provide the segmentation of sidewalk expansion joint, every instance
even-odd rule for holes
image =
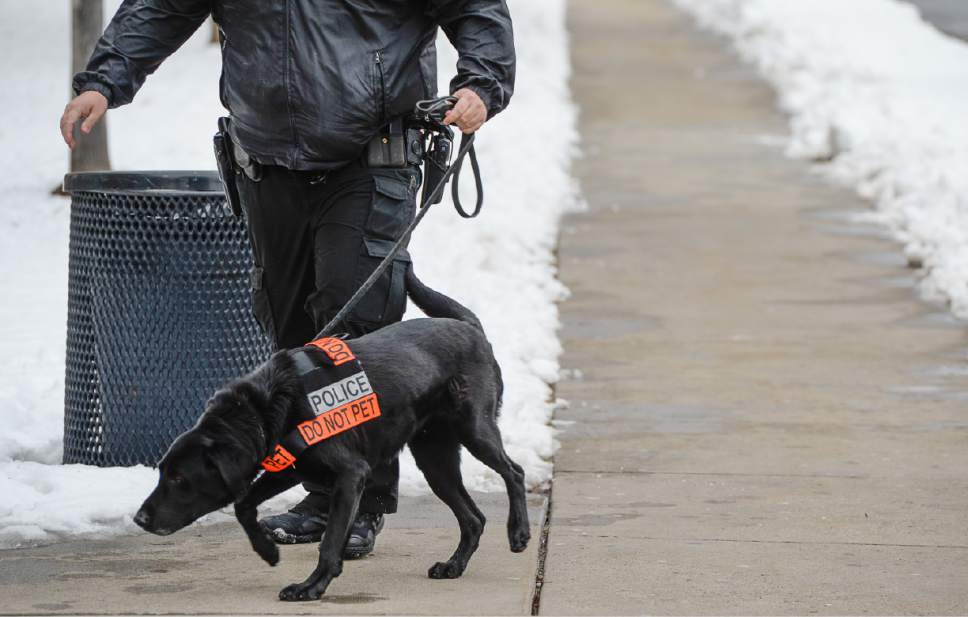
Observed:
[[[540,536],[538,555],[534,584],[532,593],[531,610],[531,615],[539,615],[540,609],[541,594],[544,582],[545,566],[548,548],[548,540],[550,532],[550,528],[552,501],[552,492],[554,479],[553,476],[548,485],[547,496],[545,502],[545,507]]]

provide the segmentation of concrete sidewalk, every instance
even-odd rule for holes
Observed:
[[[473,495],[489,520],[480,547],[462,578],[445,581],[427,579],[428,566],[452,553],[459,535],[451,511],[433,496],[401,499],[400,512],[388,518],[373,556],[345,563],[342,576],[334,581],[320,602],[286,603],[277,600],[278,591],[286,584],[304,579],[314,567],[318,553],[316,544],[283,547],[280,565],[271,569],[252,552],[240,528],[233,523],[190,528],[165,538],[142,534],[109,540],[64,542],[44,547],[0,551],[0,614],[163,614],[222,615],[265,614],[338,614],[515,615],[530,614],[538,541],[522,554],[511,554],[506,539],[507,500],[502,493]],[[528,501],[535,536],[542,521],[544,500],[536,495]]]
[[[662,0],[573,0],[571,4],[575,91],[580,107],[585,151],[577,169],[591,210],[567,221],[560,246],[561,276],[574,295],[563,307],[564,367],[581,370],[582,378],[561,384],[557,393],[572,404],[557,419],[573,423],[561,434],[552,497],[551,527],[540,606],[542,614],[747,614],[966,613],[968,606],[968,348],[963,325],[917,300],[899,248],[872,229],[845,224],[847,213],[870,208],[849,192],[832,187],[781,152],[787,122],[775,110],[774,94],[716,38],[696,30],[690,20]]]
[[[566,221],[560,247],[561,276],[574,294],[563,306],[565,365],[582,376],[560,384],[557,394],[572,404],[558,415],[560,434],[540,603],[542,614],[739,614],[968,613],[968,343],[963,325],[918,301],[899,249],[876,230],[846,224],[847,214],[869,206],[811,174],[804,163],[784,159],[781,144],[787,129],[769,89],[716,39],[701,32],[664,0],[572,0],[574,95],[580,104],[585,156],[576,167],[591,209]],[[349,564],[320,603],[286,604],[274,599],[281,586],[303,578],[317,559],[315,546],[285,547],[278,568],[262,565],[233,524],[194,528],[167,538],[140,535],[103,541],[79,541],[0,553],[0,614],[340,614],[529,614],[544,501],[534,496],[530,506],[535,540],[524,555],[510,554],[505,537],[506,497],[476,494],[489,519],[483,542],[463,579],[430,581],[425,570],[454,549],[458,534],[451,513],[432,497],[404,500],[370,558]]]

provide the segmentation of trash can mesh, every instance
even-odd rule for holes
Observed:
[[[67,351],[65,397],[64,462],[103,465],[156,464],[174,438],[195,423],[209,397],[226,382],[249,371],[269,355],[269,346],[251,313],[248,281],[251,259],[244,223],[232,216],[220,192],[181,191],[105,192],[73,191],[70,235]]]

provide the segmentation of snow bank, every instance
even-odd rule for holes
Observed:
[[[61,454],[69,201],[48,195],[67,167],[67,152],[59,138],[57,121],[68,96],[69,7],[61,3],[0,0],[0,36],[5,43],[0,65],[5,85],[0,97],[8,122],[0,124],[0,164],[7,172],[0,179],[0,353],[0,546],[44,542],[75,534],[101,535],[133,530],[130,517],[156,480],[155,471],[144,467],[104,469],[58,465]],[[458,218],[446,201],[427,217],[414,239],[412,253],[422,279],[471,306],[483,320],[505,374],[506,391],[501,423],[509,453],[525,467],[530,486],[540,485],[550,477],[552,384],[558,378],[557,301],[566,293],[555,277],[554,248],[559,216],[574,203],[574,185],[567,171],[576,139],[575,116],[567,88],[568,62],[563,0],[527,0],[512,3],[519,57],[518,85],[511,108],[484,127],[477,142],[487,193],[484,213],[472,223]],[[217,96],[219,53],[202,30],[150,78],[133,105],[109,113],[111,155],[115,169],[212,168],[211,137],[216,117],[222,113]],[[464,473],[470,488],[504,490],[492,472],[467,456]],[[407,494],[427,489],[408,454],[403,459],[402,490]],[[442,39],[440,57],[442,89],[453,73],[456,55]],[[280,500],[299,499],[297,489]]]
[[[755,63],[778,90],[782,108],[792,116],[788,154],[824,163],[822,169],[876,203],[876,211],[862,218],[886,223],[903,244],[910,262],[923,265],[922,291],[928,299],[946,301],[959,317],[968,317],[968,73],[968,45],[942,34],[922,20],[914,6],[894,0],[674,0],[676,4],[694,14],[702,25],[730,36],[745,59]]]

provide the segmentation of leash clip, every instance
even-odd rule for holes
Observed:
[[[446,96],[434,99],[430,99],[418,101],[415,105],[414,114],[417,121],[426,124],[431,128],[438,130],[443,130],[437,127],[448,128],[442,123],[447,112],[455,106],[458,100],[456,96]]]

